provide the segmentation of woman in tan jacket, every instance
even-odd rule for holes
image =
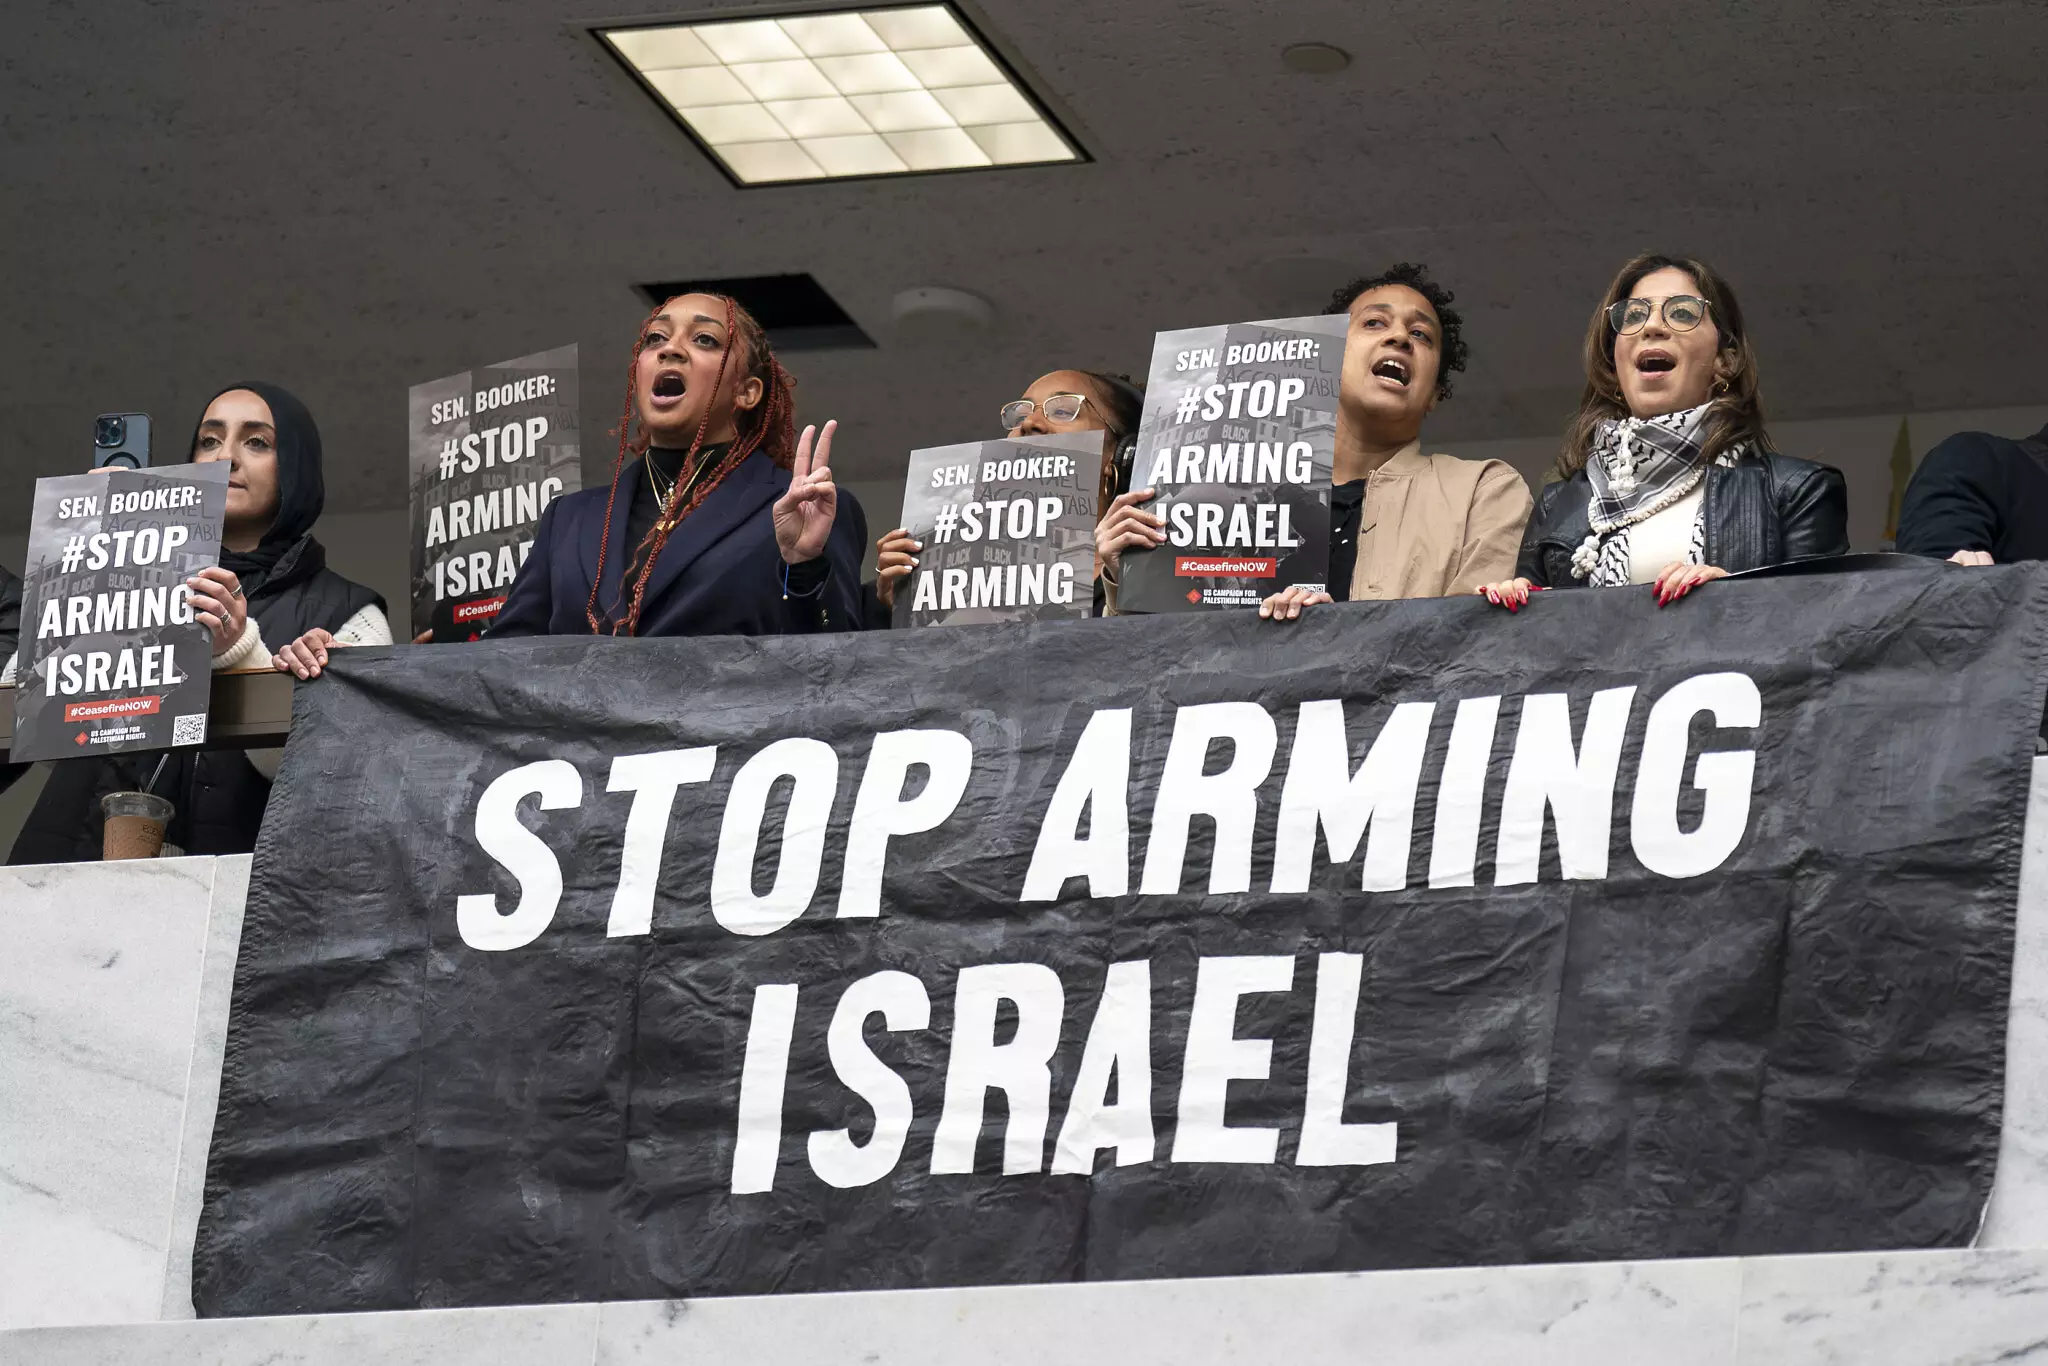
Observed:
[[[1430,279],[1424,266],[1403,264],[1337,291],[1327,312],[1349,314],[1334,455],[1329,590],[1290,588],[1263,601],[1261,617],[1293,621],[1305,606],[1332,601],[1446,596],[1468,593],[1511,572],[1533,501],[1519,473],[1500,461],[1469,461],[1421,452],[1420,429],[1425,417],[1450,391],[1450,374],[1464,367],[1466,348],[1451,293]],[[1112,574],[1123,549],[1162,543],[1161,520],[1139,507],[1152,493],[1141,488],[1116,499],[1098,530],[1097,546]]]

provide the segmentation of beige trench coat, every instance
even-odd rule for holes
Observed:
[[[1484,584],[1511,579],[1533,502],[1527,483],[1512,467],[1498,460],[1472,461],[1439,454],[1423,456],[1418,442],[1404,448],[1368,477],[1361,519],[1359,544],[1349,596],[1355,601],[1471,594]]]

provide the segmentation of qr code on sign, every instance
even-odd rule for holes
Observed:
[[[207,714],[202,712],[174,717],[171,742],[173,746],[197,745],[205,741],[207,729]]]

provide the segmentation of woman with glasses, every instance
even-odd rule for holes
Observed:
[[[1143,406],[1143,393],[1127,376],[1080,370],[1056,370],[1037,379],[1021,397],[1002,406],[999,421],[1010,438],[1059,433],[1099,431],[1103,433],[1104,459],[1098,498],[1099,513],[1108,509],[1120,490],[1128,483],[1130,458]],[[869,629],[887,629],[898,583],[915,568],[921,545],[899,526],[878,540],[878,571],[867,611]]]
[[[1839,470],[1776,453],[1764,428],[1756,361],[1736,297],[1723,279],[1699,261],[1645,254],[1624,266],[1591,319],[1583,348],[1587,385],[1557,464],[1560,480],[1543,489],[1524,536],[1516,577],[1478,590],[1491,602],[1518,611],[1535,589],[1653,584],[1661,607],[1715,578],[1793,560],[1846,553],[1846,488]]]

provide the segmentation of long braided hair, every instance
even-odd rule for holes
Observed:
[[[678,478],[654,525],[637,549],[638,575],[600,616],[598,603],[610,533],[619,493],[619,476],[629,453],[645,455],[651,441],[644,429],[633,436],[638,361],[647,344],[647,327],[671,301],[658,305],[642,323],[630,360],[616,456],[599,550],[598,565],[585,611],[591,634],[635,635],[651,570],[676,525],[698,508],[727,476],[757,450],[765,451],[778,467],[793,468],[795,451],[793,378],[774,355],[763,328],[749,312],[728,296],[716,296],[724,304],[727,340],[712,391],[711,405],[716,405],[737,349],[747,377],[762,381],[763,396],[752,408],[734,414],[736,438],[715,467],[696,480]],[[708,406],[681,468],[692,471],[714,421],[715,407]],[[617,614],[622,597],[625,611]]]

